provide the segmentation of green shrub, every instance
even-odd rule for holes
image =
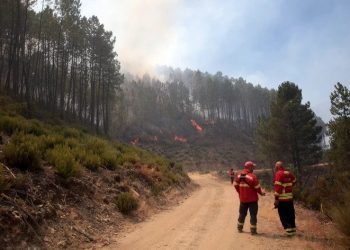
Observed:
[[[87,139],[86,143],[86,147],[87,151],[90,151],[94,153],[95,154],[99,155],[103,153],[109,145],[108,146],[107,142],[101,139],[95,137]]]
[[[57,145],[64,144],[65,139],[62,135],[48,134],[50,135],[46,135],[42,136],[42,146],[45,150],[52,149]]]
[[[66,138],[80,138],[82,135],[81,131],[78,131],[80,130],[73,128],[71,128],[67,127],[69,128],[64,128],[62,132],[62,135]]]
[[[113,170],[117,168],[118,164],[118,160],[116,152],[111,150],[105,150],[101,155],[101,157],[102,165],[111,170]]]
[[[37,136],[42,135],[46,133],[46,131],[38,120],[28,120],[22,117],[18,116],[14,117],[6,116],[2,116],[0,119],[0,130],[4,131],[7,135],[11,135],[15,133],[16,131],[19,132],[23,132],[27,134],[32,134]]]
[[[134,152],[133,152],[127,151],[129,152],[125,152],[121,157],[121,161],[124,166],[126,164],[124,163],[129,163],[134,164],[140,161],[140,159],[138,155]]]
[[[48,152],[47,158],[50,164],[51,163],[56,169],[56,173],[65,179],[68,179],[77,175],[79,171],[79,164],[75,159],[74,155],[73,154],[69,148],[65,146],[60,145],[58,146]]]
[[[94,154],[86,154],[85,157],[84,161],[83,159],[83,164],[84,166],[92,171],[96,171],[101,165],[101,161],[100,157]]]
[[[2,116],[0,119],[0,130],[7,134],[7,135],[11,135],[15,133],[15,131],[23,131],[25,127],[27,121],[18,117],[16,117]]]
[[[14,136],[9,144],[5,145],[3,151],[4,157],[10,166],[16,167],[22,170],[35,170],[40,168],[40,148],[38,144],[38,138],[30,135],[24,135],[21,133]]]
[[[28,120],[27,123],[26,127],[24,128],[24,132],[38,136],[46,134],[47,132],[45,128],[43,126],[38,120],[32,119],[33,120]]]
[[[156,183],[154,183],[151,187],[151,193],[156,196],[160,195],[164,189],[164,186],[160,184]]]
[[[124,214],[128,214],[138,208],[138,203],[137,199],[133,197],[133,195],[129,192],[124,192],[120,194],[119,194],[116,199],[116,204],[120,212]]]
[[[339,229],[346,237],[344,240],[345,245],[349,246],[350,244],[350,193],[349,189],[343,193],[342,202],[335,205],[331,211],[331,216]]]
[[[66,140],[65,138],[64,144],[70,148],[71,149],[78,147],[82,146],[81,145],[81,144],[77,139],[73,138],[67,138]]]

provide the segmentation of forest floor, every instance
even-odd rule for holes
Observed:
[[[239,201],[237,194],[231,184],[212,174],[190,174],[191,180],[200,186],[191,195],[177,205],[150,217],[145,222],[131,222],[124,224],[123,227],[107,245],[96,245],[92,248],[117,249],[205,249],[295,249],[343,249],[338,242],[341,238],[340,234],[333,223],[326,218],[320,213],[306,209],[296,204],[296,211],[297,235],[291,238],[284,236],[282,227],[278,217],[277,211],[273,209],[273,194],[269,193],[259,201],[258,225],[258,235],[252,236],[249,231],[249,214],[242,234],[236,231],[236,223],[238,215]]]

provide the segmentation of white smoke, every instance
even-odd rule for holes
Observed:
[[[173,45],[176,40],[176,13],[177,7],[181,0],[117,0],[82,0],[82,14],[88,16],[95,15],[99,18],[101,23],[105,24],[107,30],[112,30],[117,39],[116,46],[116,50],[119,56],[118,57],[121,63],[122,71],[142,75],[147,72],[152,74],[156,65],[169,63],[169,61],[173,55]]]

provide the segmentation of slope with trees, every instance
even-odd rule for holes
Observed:
[[[81,248],[83,244],[101,242],[110,238],[127,219],[124,215],[131,215],[136,218],[143,218],[152,211],[169,202],[169,198],[176,199],[172,194],[184,195],[189,188],[190,180],[179,164],[136,147],[95,136],[80,128],[69,126],[61,120],[45,122],[34,119],[26,119],[22,114],[27,112],[27,106],[14,101],[8,97],[0,96],[0,243],[1,249],[21,249],[34,248],[44,249]]]
[[[269,115],[269,102],[274,99],[275,92],[246,82],[242,77],[237,79],[224,76],[219,72],[214,75],[188,69],[184,70],[165,68],[160,74],[162,81],[145,74],[142,79],[131,75],[126,75],[125,82],[122,86],[123,92],[123,98],[120,107],[121,114],[114,124],[118,129],[115,135],[129,141],[136,141],[144,147],[164,154],[182,162],[193,169],[202,166],[214,168],[231,165],[240,165],[247,156],[252,157],[255,146],[253,144],[253,132],[259,116]],[[193,125],[193,120],[203,129],[199,131]],[[175,141],[175,137],[182,138],[183,142]]]
[[[37,14],[32,8],[37,1],[3,0],[0,3],[0,93],[8,94],[27,103],[29,112],[35,106],[39,106],[52,114],[66,120],[78,122],[85,125],[98,132],[108,133],[111,122],[111,114],[114,109],[118,89],[122,81],[122,77],[119,72],[120,66],[114,49],[115,39],[112,33],[106,30],[95,15],[90,18],[82,17],[80,11],[81,4],[80,0],[57,0],[54,5],[50,5],[44,0],[37,4],[43,6]]]

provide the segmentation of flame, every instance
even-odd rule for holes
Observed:
[[[203,128],[199,125],[198,124],[195,120],[191,119],[191,122],[194,127],[199,133],[203,132]]]
[[[176,136],[175,134],[174,139],[174,140],[182,143],[186,143],[187,141],[187,139],[183,137],[179,136]]]

